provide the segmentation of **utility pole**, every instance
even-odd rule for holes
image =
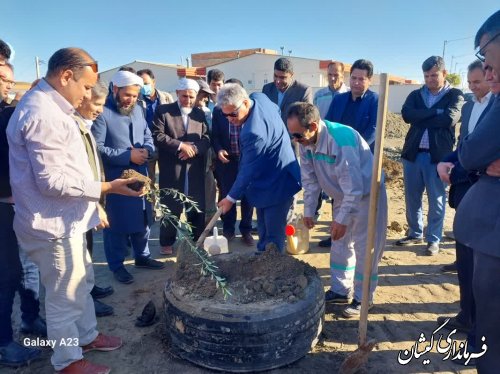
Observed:
[[[465,40],[473,38],[473,36],[468,37],[462,38],[450,40],[444,40],[443,44],[443,48],[442,57],[444,61],[445,57],[446,45],[451,42],[453,42]],[[451,69],[451,66],[450,67]]]

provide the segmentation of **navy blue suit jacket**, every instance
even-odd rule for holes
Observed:
[[[150,155],[154,150],[153,139],[142,109],[137,104],[129,116],[122,115],[117,110],[114,100],[109,95],[103,113],[93,122],[92,131],[103,163],[106,180],[110,181],[120,177],[123,171],[127,169],[133,169],[142,174],[147,176],[147,162],[141,165],[132,163],[130,157],[132,147],[147,149]],[[110,224],[110,230],[123,233],[131,233],[143,231],[145,226],[143,210],[145,206],[148,224],[152,225],[151,203],[142,198],[132,197],[115,194],[109,194],[106,198],[106,209]]]
[[[240,132],[240,146],[241,156],[238,175],[228,195],[235,199],[240,199],[243,193],[251,205],[257,208],[263,208],[282,203],[298,192],[301,188],[299,165],[292,148],[289,134],[281,118],[279,108],[263,93],[254,93],[250,97],[253,101],[253,106]]]
[[[477,125],[473,132],[460,141],[458,149],[459,160],[466,170],[477,170],[483,172],[476,183],[472,186],[462,200],[456,212],[454,223],[454,233],[458,241],[480,252],[496,257],[500,257],[500,178],[487,175],[484,171],[492,162],[500,159],[500,128],[499,124],[500,112],[500,97],[498,94],[489,111]]]
[[[347,92],[335,95],[333,99],[325,119],[332,122],[335,122],[350,126],[356,130],[370,146],[373,152],[375,137],[375,133],[377,117],[378,101],[378,94],[370,90],[367,90],[362,99],[356,118],[356,122],[353,124],[342,123],[341,119],[349,100],[351,100],[351,92]]]
[[[212,129],[211,140],[212,146],[216,154],[221,150],[225,150],[230,152],[229,122],[227,118],[222,114],[222,110],[217,106],[213,108],[212,119]]]

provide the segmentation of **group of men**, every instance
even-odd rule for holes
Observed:
[[[235,237],[235,202],[242,201],[241,240],[253,246],[251,220],[253,207],[257,211],[258,255],[271,245],[283,253],[287,218],[295,194],[304,188],[304,223],[311,229],[315,223],[315,214],[322,191],[332,198],[333,217],[330,229],[330,255],[331,287],[325,294],[325,302],[348,304],[342,313],[347,318],[360,315],[363,272],[378,96],[369,89],[374,67],[368,60],[356,60],[350,70],[350,90],[343,84],[344,66],[336,61],[328,66],[329,86],[313,95],[311,88],[295,80],[290,59],[279,58],[274,65],[274,82],[264,86],[263,93],[248,94],[237,79],[227,80],[217,71],[209,72],[208,82],[179,79],[176,101],[156,89],[153,71],[117,71],[109,88],[97,81],[98,64],[85,50],[64,47],[50,58],[46,77],[35,84],[14,110],[1,104],[2,129],[9,143],[2,141],[2,166],[6,159],[3,147],[8,147],[9,170],[2,169],[1,224],[2,241],[10,244],[5,257],[12,260],[1,273],[0,338],[0,362],[14,366],[26,363],[39,356],[40,351],[13,342],[10,319],[13,295],[21,283],[21,266],[36,265],[46,292],[47,337],[54,342],[52,364],[60,373],[109,372],[110,368],[83,360],[83,354],[92,350],[110,351],[121,347],[122,339],[97,333],[95,295],[107,293],[94,287],[89,230],[104,227],[104,246],[109,268],[120,283],[131,283],[133,278],[123,265],[128,245],[133,249],[136,268],[161,269],[164,263],[152,259],[147,245],[155,208],[143,193],[127,187],[133,180],[120,178],[126,168],[154,178],[158,161],[160,189],[172,188],[196,200],[199,209],[192,209],[166,192],[156,204],[167,207],[178,217],[184,209],[195,238],[202,234],[208,209],[215,210],[215,188],[208,188],[211,172],[219,190],[218,206],[222,209],[224,233],[229,240]],[[484,335],[489,351],[477,362],[479,373],[493,373],[498,366],[500,343],[496,314],[500,308],[500,293],[490,285],[498,282],[499,207],[500,147],[498,140],[500,53],[500,11],[487,20],[476,35],[477,57],[483,62],[469,66],[469,84],[475,95],[474,102],[464,105],[462,93],[445,83],[446,72],[442,58],[433,55],[422,63],[425,85],[409,95],[402,109],[403,118],[410,126],[402,152],[409,231],[396,245],[409,245],[423,242],[422,195],[426,188],[430,203],[426,236],[428,255],[439,253],[446,197],[444,182],[451,182],[453,206],[458,208],[454,226],[462,310],[450,323],[471,332],[469,343],[479,349]],[[378,278],[377,269],[385,244],[387,217],[387,198],[383,181],[378,199],[374,258],[370,278],[370,308]],[[8,48],[2,41],[0,53],[0,93],[5,100],[5,86],[13,87],[13,68],[8,61]],[[175,226],[164,222],[160,231],[161,253],[172,254],[176,237]],[[42,321],[37,312],[25,324],[26,331],[44,334]],[[458,150],[453,154],[454,128],[461,115],[463,120]],[[293,148],[294,143],[300,152],[300,166]],[[72,337],[77,344],[65,344]]]

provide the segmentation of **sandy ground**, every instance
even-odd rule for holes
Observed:
[[[436,318],[442,315],[453,316],[458,310],[458,290],[456,274],[442,274],[439,267],[454,261],[454,241],[444,238],[441,254],[431,257],[424,255],[425,245],[416,245],[408,247],[397,247],[393,245],[395,239],[403,236],[405,227],[403,187],[402,180],[398,177],[389,183],[389,224],[393,229],[388,230],[388,242],[379,268],[380,280],[375,297],[375,305],[369,314],[368,336],[378,342],[368,361],[364,373],[476,373],[475,369],[457,365],[448,360],[443,361],[444,355],[437,353],[436,348],[404,366],[398,363],[399,350],[410,349],[423,332],[429,340],[432,333],[437,327]],[[135,283],[126,286],[115,281],[105,263],[101,234],[97,234],[94,258],[97,285],[113,285],[115,293],[102,301],[114,306],[116,315],[97,319],[100,332],[121,336],[125,343],[121,349],[109,353],[92,352],[85,355],[88,360],[111,366],[114,373],[134,374],[139,373],[203,373],[211,371],[193,365],[172,355],[165,337],[165,326],[162,319],[155,325],[144,328],[134,327],[135,319],[149,300],[153,300],[160,315],[163,311],[163,299],[162,292],[165,282],[173,272],[175,258],[159,256],[158,223],[153,226],[150,247],[153,257],[160,258],[165,262],[165,268],[158,271],[135,269],[131,260],[127,260],[127,268],[135,276]],[[270,373],[335,373],[347,355],[356,348],[358,320],[345,320],[341,315],[342,306],[327,306],[324,327],[319,344],[303,358],[291,365],[270,371]],[[311,233],[310,252],[297,257],[316,267],[327,289],[329,282],[329,250],[317,246],[317,242],[324,237],[331,219],[331,207],[325,204],[317,226]],[[15,370],[0,367],[0,373],[53,373],[50,363],[50,349],[44,349],[43,358],[35,362],[29,367]],[[386,140],[387,154],[394,159],[401,146],[402,138]],[[239,235],[230,245],[232,251],[254,251],[240,244]],[[450,231],[454,212],[449,208],[446,215],[445,232]],[[19,306],[16,302],[14,318],[17,331],[19,323]],[[430,364],[423,365],[423,359],[430,359]],[[453,337],[465,339],[462,334]]]

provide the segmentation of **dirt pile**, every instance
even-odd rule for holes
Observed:
[[[404,122],[401,115],[396,113],[388,112],[386,119],[385,138],[399,138],[404,139],[409,128],[409,125]]]
[[[281,254],[275,250],[268,250],[260,255],[248,254],[227,254],[211,257],[218,269],[218,274],[226,279],[231,294],[225,302],[230,303],[244,304],[271,300],[293,302],[304,297],[304,290],[308,284],[310,276],[316,275],[316,269],[304,262],[298,260],[291,256]],[[192,299],[211,299],[223,302],[222,292],[216,288],[215,283],[209,276],[204,276],[200,271],[200,259],[189,250],[188,246],[180,246],[175,273],[173,280],[181,295],[189,294]]]
[[[394,161],[390,159],[384,155],[383,160],[382,166],[385,173],[386,179],[386,184],[389,185],[398,184],[402,183],[403,175],[403,170],[401,162]]]

